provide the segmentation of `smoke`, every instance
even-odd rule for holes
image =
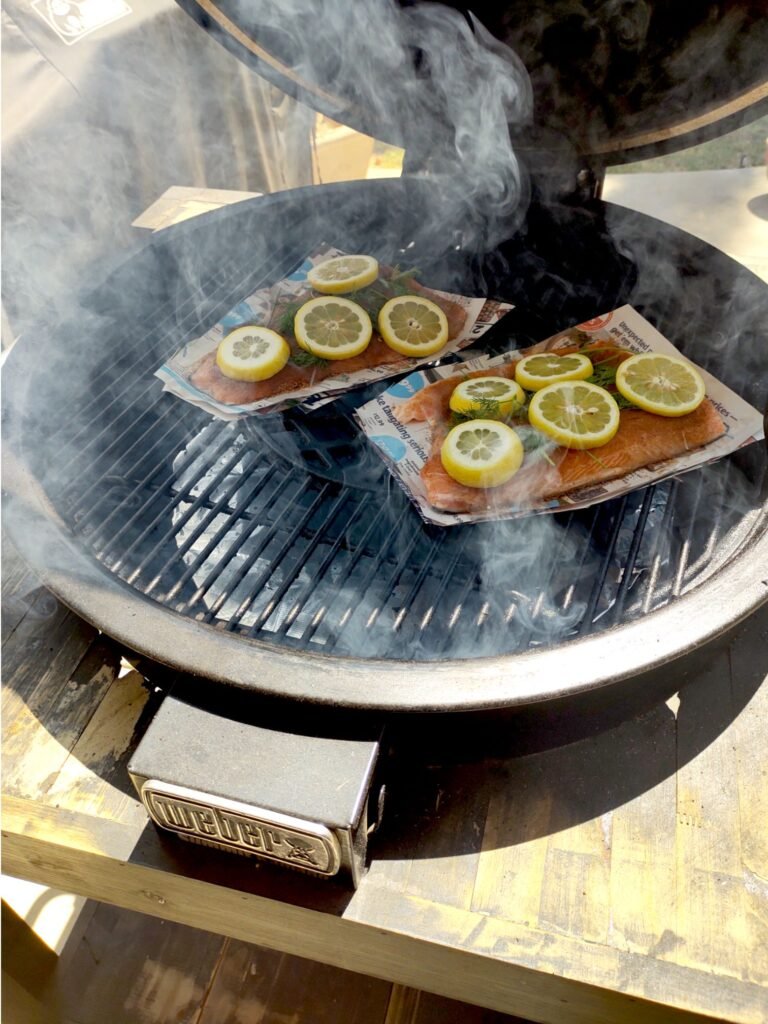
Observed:
[[[434,208],[421,211],[434,222],[434,244],[445,249],[454,241],[446,226],[461,223],[465,245],[488,251],[509,234],[510,224],[519,224],[528,199],[527,184],[511,144],[510,129],[530,123],[533,98],[527,72],[512,50],[494,39],[475,18],[433,2],[401,7],[392,0],[360,0],[353,10],[330,0],[320,4],[306,0],[288,0],[279,4],[256,1],[242,6],[242,20],[257,38],[290,40],[290,63],[302,81],[331,84],[332,93],[348,99],[348,119],[383,139],[405,147],[407,166],[441,180]]]

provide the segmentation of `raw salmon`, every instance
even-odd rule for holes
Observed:
[[[460,374],[426,387],[397,408],[397,415],[403,422],[428,421],[431,429],[431,454],[421,473],[428,501],[437,509],[459,513],[502,512],[532,504],[543,499],[557,498],[577,489],[598,484],[665,461],[701,447],[720,437],[727,429],[713,404],[707,398],[694,412],[682,417],[662,417],[633,408],[621,410],[619,431],[609,443],[591,451],[578,451],[557,446],[548,450],[546,459],[540,454],[529,455],[520,471],[504,485],[487,489],[469,488],[454,481],[443,468],[439,451],[450,426],[449,398],[455,385],[467,376]],[[594,365],[604,361],[614,365],[633,354],[617,347],[597,343],[580,348],[591,356]],[[501,367],[475,372],[470,376],[499,375],[509,377],[514,375],[515,360]],[[564,353],[576,347],[556,339],[547,345]],[[537,347],[525,350],[526,355],[542,348]]]
[[[522,351],[511,357],[510,362],[492,369],[460,373],[427,386],[409,399],[398,405],[396,411],[398,419],[403,423],[430,420],[441,413],[447,406],[451,393],[460,381],[474,377],[492,375],[513,378],[517,363],[525,356],[547,351],[555,351],[562,356],[580,350],[589,355],[594,366],[604,363],[614,365],[633,354],[624,350],[598,341],[593,344],[579,345],[567,334],[556,336]]]
[[[278,395],[291,393],[329,378],[383,365],[391,366],[393,374],[406,370],[414,361],[395,352],[384,343],[378,333],[374,332],[371,341],[363,353],[353,358],[301,366],[289,361],[283,369],[273,377],[260,382],[244,382],[231,379],[222,374],[217,365],[215,351],[207,354],[190,370],[189,380],[197,389],[223,404],[245,405]],[[411,282],[409,287],[438,303],[445,313],[449,328],[449,340],[456,338],[461,332],[466,321],[466,312],[461,305],[436,295],[428,289]],[[290,337],[289,342],[294,355],[302,351]]]

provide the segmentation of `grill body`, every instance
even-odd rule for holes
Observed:
[[[512,301],[520,306],[482,344],[491,350],[529,344],[584,318],[629,301],[688,355],[761,409],[768,399],[763,349],[768,289],[735,262],[674,228],[605,204],[530,209],[526,222],[495,251],[479,256],[461,248],[461,224],[439,223],[440,191],[436,183],[406,179],[330,186],[275,195],[200,218],[166,232],[87,295],[71,324],[41,329],[39,347],[19,346],[6,369],[6,436],[18,471],[8,474],[10,524],[16,540],[58,596],[104,630],[163,663],[252,692],[337,708],[446,711],[518,706],[567,698],[654,670],[714,639],[762,603],[768,590],[759,570],[766,554],[765,453],[757,444],[719,463],[583,512],[442,530],[424,524],[353,426],[352,409],[368,397],[360,391],[321,410],[223,424],[165,394],[152,374],[161,362],[257,287],[284,276],[322,242],[419,267],[425,284]]]

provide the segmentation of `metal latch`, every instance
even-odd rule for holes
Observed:
[[[168,696],[151,723],[129,763],[130,775],[152,820],[159,827],[189,841],[269,861],[326,878],[345,872],[356,886],[365,868],[368,835],[377,825],[382,812],[383,788],[378,782],[380,736],[336,735],[330,737],[293,733],[216,714]]]

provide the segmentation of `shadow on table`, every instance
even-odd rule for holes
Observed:
[[[667,685],[645,695],[627,694],[624,716],[609,687],[604,693],[607,708],[602,716],[595,708],[588,714],[574,706],[570,720],[567,711],[509,718],[494,726],[490,720],[467,718],[454,738],[429,736],[429,721],[424,721],[423,745],[433,748],[427,758],[413,746],[397,763],[397,772],[389,783],[389,813],[373,852],[377,859],[418,859],[476,853],[482,848],[502,848],[552,834],[597,818],[662,783],[706,748],[731,725],[753,697],[768,673],[768,604],[737,629],[729,641],[710,654],[705,668],[683,685],[676,683],[676,665],[669,668]],[[479,749],[485,743],[491,758],[466,761],[469,746]],[[494,828],[486,828],[492,800]]]
[[[768,193],[753,197],[746,205],[750,212],[762,220],[768,220]]]

